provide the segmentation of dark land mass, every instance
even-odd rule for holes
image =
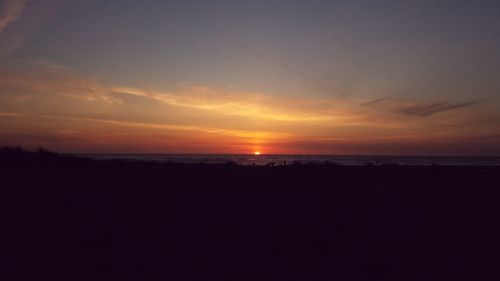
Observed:
[[[442,167],[299,165],[272,167],[225,165],[191,165],[141,162],[103,161],[76,158],[43,151],[31,152],[10,148],[0,150],[1,192],[2,274],[12,274],[7,280],[376,280],[500,280],[500,167]]]

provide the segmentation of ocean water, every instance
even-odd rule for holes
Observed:
[[[78,154],[76,155],[99,160],[111,160],[148,161],[159,162],[182,163],[192,164],[197,163],[213,164],[234,163],[241,165],[288,165],[296,163],[309,164],[313,163],[318,164],[326,163],[351,166],[362,165],[374,165],[378,166],[385,165],[414,166],[440,165],[445,166],[483,166],[500,165],[500,157],[452,156],[361,156],[317,155],[247,155],[225,154]]]

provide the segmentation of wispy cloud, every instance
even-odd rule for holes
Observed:
[[[22,117],[25,115],[23,114],[13,112],[0,112],[0,117]]]
[[[382,110],[395,112],[397,113],[411,116],[428,117],[441,112],[456,110],[476,105],[481,103],[480,101],[462,102],[455,102],[447,101],[430,103],[426,102],[420,102],[404,100],[399,100],[383,98],[377,98],[360,104],[365,107],[369,107]]]
[[[165,130],[179,131],[191,131],[226,136],[232,136],[240,138],[282,138],[286,136],[286,134],[279,134],[272,132],[258,131],[238,130],[200,126],[199,126],[168,124],[149,123],[129,121],[106,119],[79,117],[56,115],[37,115],[33,117],[42,118],[63,119],[77,121],[85,121],[101,123],[131,128],[139,128]],[[13,117],[18,117],[22,115],[10,115]]]
[[[202,86],[191,86],[176,89],[170,92],[147,91],[147,90],[125,87],[117,87],[112,89],[113,93],[125,94],[147,98],[163,103],[171,105],[215,112],[221,114],[249,117],[259,119],[289,122],[313,122],[334,120],[336,116],[331,112],[328,114],[317,112],[310,110],[305,111],[298,108],[300,104],[305,105],[314,101],[310,99],[286,98],[278,98],[266,95],[223,89],[219,89]]]
[[[461,103],[445,102],[428,104],[424,104],[405,107],[398,108],[397,111],[404,114],[425,117],[442,112],[459,109],[475,105],[480,103],[476,101],[474,102],[467,102]]]
[[[21,62],[6,62],[0,62],[0,86],[2,87],[4,96],[12,92],[14,96],[20,92],[26,92],[32,94],[37,93],[49,96],[62,96],[81,100],[94,101],[103,101],[107,103],[120,103],[120,100],[112,96],[108,88],[95,77],[80,75],[72,72],[65,68],[65,67],[49,61]]]
[[[5,0],[5,1],[2,6],[2,13],[0,16],[0,33],[9,25],[17,20],[21,15],[24,9],[26,2],[26,0]]]
[[[24,45],[39,29],[44,27],[54,16],[70,5],[71,5],[81,0],[35,0],[0,0],[0,57],[8,57],[17,49]]]
[[[139,104],[154,103],[165,106],[165,110],[181,110],[185,112],[192,112],[199,116],[218,116],[219,120],[224,119],[228,120],[233,117],[261,123],[265,121],[284,123],[316,124],[321,123],[343,124],[359,122],[364,117],[357,113],[353,113],[346,109],[346,103],[331,99],[280,97],[230,88],[221,88],[198,85],[191,85],[175,87],[165,90],[153,90],[121,86],[112,86],[108,85],[96,77],[81,75],[73,72],[65,67],[49,61],[23,62],[0,62],[0,85],[3,89],[2,95],[12,101],[40,99],[43,94],[46,103],[52,97],[59,97],[59,103],[64,103],[61,97],[90,102],[102,102],[112,105],[118,105],[122,104],[130,110],[138,110],[138,106],[134,102],[126,103],[131,96],[145,99]]]
[[[384,98],[376,98],[378,99],[374,99],[367,102],[362,103],[361,105],[366,106],[373,106],[384,102],[388,99]]]
[[[71,115],[47,114],[21,114],[6,112],[0,112],[0,144],[19,144],[36,147],[40,145],[51,147],[55,144],[57,149],[65,148],[73,151],[84,149],[95,152],[106,147],[105,151],[128,151],[132,149],[136,151],[169,151],[173,146],[178,153],[181,148],[185,153],[195,151],[206,152],[217,148],[214,152],[225,151],[229,153],[240,153],[259,143],[263,140],[276,142],[291,138],[288,134],[269,131],[220,128],[203,125],[186,125],[122,120],[110,118],[99,118],[80,116],[76,114]],[[30,126],[34,121],[43,129],[25,130],[25,126]],[[4,126],[6,124],[17,124],[15,128],[6,130]]]
[[[271,65],[278,67],[287,72],[314,86],[318,90],[325,93],[333,94],[339,97],[345,97],[349,95],[350,89],[343,87],[339,87],[336,83],[332,83],[332,81],[325,81],[319,78],[308,72],[296,67],[289,63],[275,58],[264,52],[251,47],[247,44],[241,43],[242,42],[233,41],[234,45],[239,49],[244,51],[254,57],[266,62]]]
[[[105,149],[114,149],[116,144],[128,144],[137,148],[148,147],[161,151],[163,146],[175,151],[206,151],[216,152],[229,151],[239,153],[259,148],[277,153],[316,153],[327,152],[332,153],[397,151],[387,143],[392,143],[402,149],[402,144],[417,141],[416,146],[421,146],[431,141],[437,142],[464,135],[485,135],[498,129],[498,125],[490,120],[498,120],[498,115],[495,111],[483,112],[479,110],[458,111],[481,102],[445,102],[436,103],[385,98],[372,99],[367,102],[333,98],[275,96],[235,89],[193,85],[156,89],[109,85],[99,78],[75,73],[70,69],[49,61],[29,62],[9,59],[10,63],[0,60],[0,133],[6,136],[17,134],[22,135],[51,134],[66,139],[68,132],[79,141],[71,150],[93,143],[92,148],[102,147],[104,138],[107,143]],[[200,142],[205,144],[202,150],[196,150]],[[453,114],[436,114],[453,110]],[[125,145],[122,151],[132,151]],[[429,118],[413,118],[424,115]]]

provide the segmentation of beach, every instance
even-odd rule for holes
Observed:
[[[446,280],[495,280],[500,249],[499,236],[500,166],[344,166],[323,164],[275,166],[243,166],[232,164],[181,164],[117,160],[99,161],[44,152],[29,152],[5,148],[0,154],[0,167],[2,171],[2,213],[7,245],[3,253],[6,258],[5,269],[19,280],[42,276],[55,280]]]

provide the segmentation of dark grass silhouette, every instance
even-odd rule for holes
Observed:
[[[98,161],[60,155],[43,150],[28,152],[18,148],[2,148],[0,153],[2,216],[2,271],[13,276],[9,280],[165,280],[500,280],[498,269],[500,253],[500,167],[402,167],[394,166],[352,167],[333,165],[297,165],[270,167],[227,165],[178,164],[116,161]]]

